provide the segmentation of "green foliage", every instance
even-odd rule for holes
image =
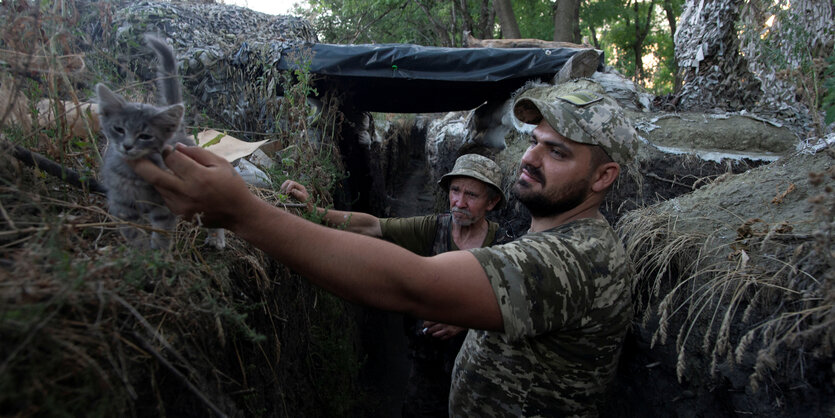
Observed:
[[[284,95],[275,118],[278,127],[277,140],[281,148],[276,154],[277,166],[267,171],[277,189],[287,179],[298,181],[306,186],[317,206],[326,207],[331,203],[329,197],[336,184],[345,177],[338,151],[333,140],[337,135],[336,129],[337,119],[335,112],[337,106],[323,105],[318,109],[311,105],[308,98],[317,95],[309,69],[312,61],[310,50],[300,50],[292,58],[296,67],[294,71],[282,75],[282,84]],[[315,212],[301,214],[316,223],[321,222],[321,216]],[[288,196],[279,196],[284,202]]]
[[[825,122],[827,125],[835,122],[835,51],[832,51],[827,59],[828,64],[824,74],[824,86],[826,93],[822,100],[821,106],[826,115]]]
[[[530,38],[546,40],[553,39],[554,31],[554,21],[552,9],[552,1],[533,0],[513,1],[513,9],[519,25],[520,32],[523,38]],[[497,32],[496,36],[500,35]]]
[[[462,32],[468,27],[476,37],[486,37],[477,30],[482,27],[496,28],[491,22],[484,21],[493,18],[492,14],[483,16],[482,11],[491,11],[492,5],[485,9],[481,0],[467,0],[464,4],[467,10],[462,10],[462,3],[439,0],[428,0],[417,2],[405,2],[397,0],[309,0],[310,8],[302,12],[313,24],[323,42],[360,44],[365,43],[401,43],[434,46],[461,46]]]
[[[329,412],[332,416],[350,416],[352,411],[357,410],[366,400],[357,395],[359,391],[357,385],[361,363],[357,359],[357,348],[352,337],[358,335],[355,322],[348,311],[349,307],[340,298],[321,290],[317,290],[317,298],[319,313],[324,320],[311,327],[311,349],[308,354],[307,360],[311,369],[315,371],[314,386],[321,395],[322,409]]]
[[[581,31],[583,36],[598,44],[605,52],[608,64],[614,66],[617,70],[658,94],[672,93],[676,73],[673,34],[662,8],[662,1],[656,0],[636,3],[632,1],[614,0],[593,0],[586,3],[581,8]],[[676,18],[680,13],[683,0],[671,0],[667,5]],[[639,60],[643,64],[641,69],[636,66]],[[638,36],[645,32],[645,37]],[[650,72],[645,72],[647,66]],[[654,62],[647,61],[653,58]]]
[[[223,252],[201,248],[203,230],[180,222],[173,251],[137,251],[126,247],[118,229],[122,224],[107,215],[103,197],[70,189],[54,178],[10,163],[11,155],[0,153],[0,192],[5,230],[0,235],[3,262],[0,279],[0,415],[19,416],[170,416],[187,409],[204,414],[194,393],[172,374],[177,371],[219,405],[247,416],[297,416],[300,403],[288,402],[282,414],[279,396],[306,396],[314,382],[325,400],[338,393],[327,405],[339,412],[362,400],[352,391],[345,390],[355,382],[359,363],[352,339],[357,334],[344,302],[334,298],[320,304],[298,288],[311,289],[304,280],[232,235]],[[60,72],[10,71],[5,64],[0,70],[0,86],[20,85],[13,90],[27,99],[26,112],[35,119],[41,114],[33,104],[45,98],[70,101],[92,97],[94,93],[80,88],[102,80],[132,100],[147,101],[151,83],[131,83],[151,71],[145,47],[133,36],[115,37],[118,28],[110,20],[115,2],[53,2],[38,2],[24,14],[0,13],[0,47],[53,54],[74,52],[83,26],[101,29],[103,42],[86,53],[87,70],[81,82]],[[316,95],[309,72],[309,57],[299,57],[299,69],[281,79],[272,63],[263,63],[265,69],[240,75],[259,74],[257,79],[229,81],[257,87],[245,92],[275,105],[263,112],[278,117],[258,120],[280,143],[280,174],[309,182],[324,206],[343,173],[334,143],[336,115],[314,111],[305,98]],[[65,126],[37,129],[2,123],[4,138],[39,152],[77,171],[98,168],[96,135],[79,138],[66,135]],[[286,294],[308,297],[309,308],[297,311],[287,308]],[[275,96],[282,82],[286,101],[280,104]],[[217,128],[219,122],[204,114],[203,121]],[[139,22],[132,29],[139,34],[145,30]],[[85,22],[69,26],[69,18]]]
[[[671,34],[659,31],[655,31],[648,36],[648,50],[650,50],[657,61],[657,65],[654,66],[651,74],[647,74],[645,87],[647,87],[657,95],[662,95],[674,92],[675,76],[677,69],[675,58],[675,46]]]

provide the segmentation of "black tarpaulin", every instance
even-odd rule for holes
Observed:
[[[581,50],[570,48],[543,49],[537,48],[448,48],[398,44],[352,45],[313,44],[305,47],[311,49],[313,56],[309,71],[316,76],[314,84],[320,95],[331,89],[337,89],[347,96],[342,103],[357,110],[399,113],[424,113],[472,109],[489,100],[503,100],[529,80],[549,81],[570,57]],[[293,53],[284,53],[277,65],[282,70],[297,69],[297,63],[292,61]],[[601,53],[600,70],[604,59]]]

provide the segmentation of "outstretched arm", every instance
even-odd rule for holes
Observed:
[[[290,195],[299,201],[306,204],[309,211],[315,210],[321,215],[326,225],[334,228],[344,226],[346,230],[377,238],[382,238],[382,231],[379,218],[369,214],[360,212],[341,211],[332,209],[327,209],[316,207],[309,200],[309,194],[304,185],[292,180],[287,180],[280,186],[280,192]]]
[[[348,300],[387,310],[404,312],[420,318],[485,330],[501,330],[503,326],[499,307],[485,273],[474,256],[469,252],[455,251],[428,258],[418,256],[389,242],[314,224],[266,203],[250,193],[244,182],[228,162],[205,149],[178,145],[175,150],[165,152],[165,163],[172,172],[164,171],[145,159],[134,163],[135,171],[157,188],[172,211],[189,219],[199,213],[204,225],[228,229],[304,276],[314,283]]]

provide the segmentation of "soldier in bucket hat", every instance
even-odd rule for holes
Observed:
[[[514,97],[513,113],[519,124],[533,125],[529,147],[521,158],[512,193],[532,214],[528,233],[506,244],[422,257],[386,241],[318,225],[264,202],[252,193],[227,161],[202,148],[181,146],[163,151],[168,172],[145,160],[131,162],[135,171],[158,189],[173,212],[190,219],[197,213],[206,226],[225,227],[318,285],[350,301],[470,329],[455,363],[448,410],[451,416],[597,416],[597,405],[614,375],[624,336],[632,318],[631,285],[633,270],[622,244],[599,210],[607,192],[635,150],[635,135],[619,106],[599,93],[579,91],[564,94],[552,86],[534,86]],[[463,177],[452,178],[449,190]]]
[[[485,216],[488,211],[500,208],[506,199],[501,189],[502,175],[499,166],[489,158],[476,154],[466,154],[457,158],[451,171],[442,176],[437,184],[448,193],[450,212],[443,214],[401,218],[378,218],[366,213],[337,211],[311,207],[306,187],[292,180],[286,180],[279,190],[309,205],[309,210],[319,211],[325,223],[332,227],[343,226],[346,230],[388,240],[419,255],[430,256],[454,250],[463,250],[492,245],[497,241],[498,224],[487,220]],[[408,344],[408,354],[411,364],[402,411],[402,417],[435,417],[448,416],[448,403],[452,369],[457,355],[466,335],[466,328],[406,316],[404,322]]]

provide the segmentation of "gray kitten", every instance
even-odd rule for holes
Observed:
[[[145,35],[145,41],[158,57],[159,63],[157,81],[160,106],[129,102],[99,82],[96,86],[101,127],[108,141],[107,149],[99,177],[107,190],[108,209],[111,214],[126,221],[136,223],[145,218],[150,221],[151,227],[168,232],[151,232],[150,248],[170,249],[171,243],[170,236],[176,226],[176,217],[165,205],[156,189],[135,173],[125,161],[146,158],[165,169],[161,154],[163,146],[179,143],[196,145],[186,133],[182,125],[184,109],[180,84],[177,77],[176,59],[173,51],[166,42],[152,35]],[[148,242],[140,229],[125,225],[120,231],[132,247],[147,248]],[[208,230],[207,243],[219,249],[225,247],[224,229]]]

